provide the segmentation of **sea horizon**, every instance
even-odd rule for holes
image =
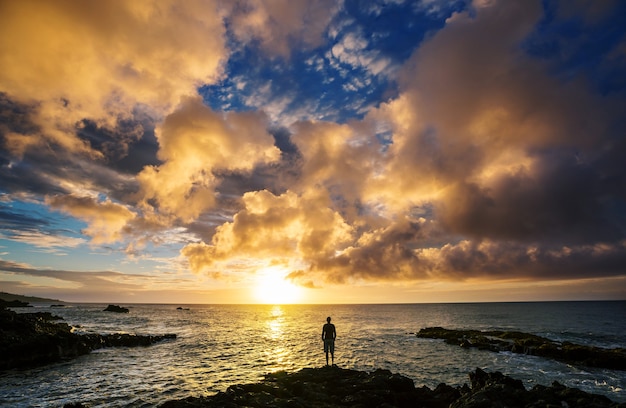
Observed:
[[[442,305],[485,304],[509,304],[542,303],[560,303],[583,302],[626,302],[626,299],[610,299],[556,300],[527,300],[505,301],[469,301],[447,302],[374,302],[370,303],[366,302],[344,303],[339,302],[327,303],[215,303],[155,302],[136,302],[114,301],[67,301],[60,299],[49,299],[52,301],[78,305],[85,304],[113,304],[136,305],[212,305],[219,306],[223,305],[260,306],[287,306],[296,305],[309,306],[324,305],[328,306],[337,305],[352,305],[356,306],[361,305],[421,305],[438,304]],[[49,302],[32,302],[35,304],[46,304]]]

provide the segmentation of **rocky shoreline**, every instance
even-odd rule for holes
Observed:
[[[556,342],[540,336],[516,331],[500,331],[454,330],[438,327],[422,328],[416,335],[421,338],[443,339],[446,343],[467,348],[474,348],[496,352],[506,351],[543,357],[574,365],[619,370],[626,370],[626,349],[622,348],[608,349],[581,345],[568,342]]]
[[[22,368],[39,366],[77,357],[88,353],[94,350],[107,347],[128,347],[147,346],[164,340],[177,338],[175,334],[155,335],[142,335],[119,333],[103,335],[94,333],[84,334],[77,334],[72,332],[72,327],[65,323],[58,322],[61,318],[48,312],[24,313],[18,313],[0,306],[0,371],[15,368]]]
[[[266,375],[264,379],[257,383],[230,386],[227,390],[208,397],[188,397],[184,399],[167,401],[158,407],[163,408],[272,407],[285,408],[391,407],[452,408],[487,408],[491,407],[526,408],[552,407],[585,408],[626,408],[626,403],[618,404],[604,396],[587,393],[577,389],[566,387],[555,381],[550,387],[538,385],[527,391],[521,381],[504,375],[500,372],[488,373],[478,368],[468,375],[472,386],[453,387],[442,383],[433,390],[425,386],[416,388],[410,378],[381,369],[370,373],[334,367],[306,368],[294,373],[278,372]]]

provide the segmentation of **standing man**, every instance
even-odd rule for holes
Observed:
[[[327,317],[327,323],[323,326],[322,333],[322,339],[324,343],[324,350],[326,357],[326,365],[328,366],[329,361],[328,357],[329,351],[332,359],[332,363],[334,366],[334,344],[336,336],[336,332],[335,325],[330,323],[331,321],[331,317]]]

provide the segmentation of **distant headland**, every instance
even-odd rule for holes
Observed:
[[[48,304],[49,303],[59,304],[68,303],[57,299],[53,299],[31,296],[13,294],[5,292],[0,292],[0,299],[8,302],[15,301],[23,302],[28,303],[44,303]]]

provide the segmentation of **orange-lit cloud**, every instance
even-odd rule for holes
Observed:
[[[274,139],[266,130],[268,126],[265,116],[260,113],[216,113],[202,103],[201,98],[185,98],[175,112],[166,117],[163,123],[156,131],[160,146],[159,158],[165,162],[159,166],[146,167],[137,177],[141,187],[141,200],[155,199],[161,211],[172,214],[186,221],[192,221],[204,211],[211,208],[215,202],[215,188],[219,180],[214,173],[218,171],[251,172],[255,165],[268,163],[277,160],[281,152],[274,146]]]
[[[247,42],[255,40],[260,42],[263,49],[269,53],[288,57],[293,47],[312,47],[321,44],[323,40],[322,35],[336,10],[338,4],[329,0],[316,1],[300,0],[241,0],[234,2],[226,2],[225,7],[230,9],[227,13],[235,35],[240,41]]]
[[[352,209],[356,201],[360,201],[364,194],[363,190],[369,178],[373,176],[379,168],[381,162],[380,145],[375,139],[372,130],[358,124],[350,125],[342,125],[325,122],[300,122],[293,127],[294,131],[291,139],[298,149],[301,155],[301,166],[298,181],[292,188],[304,191],[322,186],[332,195],[336,192],[346,204],[345,210]]]
[[[123,205],[106,200],[101,202],[91,197],[81,197],[71,195],[55,196],[47,198],[47,204],[53,208],[69,214],[88,223],[90,225],[82,232],[91,237],[94,244],[110,243],[121,239],[125,228],[129,222],[135,218],[136,214]]]
[[[333,256],[335,252],[350,242],[353,230],[338,213],[329,208],[329,197],[320,191],[300,195],[289,191],[278,196],[266,191],[246,193],[243,197],[244,208],[234,216],[233,220],[218,227],[211,244],[201,243],[187,245],[180,253],[188,258],[192,269],[199,272],[204,270],[211,271],[215,263],[233,258],[279,259],[323,257]]]
[[[33,105],[32,120],[41,130],[36,134],[10,134],[7,146],[19,155],[30,146],[54,143],[65,149],[98,157],[102,156],[76,135],[76,124],[87,117],[111,129],[120,118],[126,118],[137,105],[147,107],[158,115],[177,102],[182,95],[195,93],[194,86],[215,80],[220,74],[220,69],[225,53],[221,17],[212,2],[198,1],[142,1],[138,2],[114,1],[91,3],[76,1],[26,1],[6,2],[1,5],[2,23],[0,30],[0,82],[5,93],[13,100]]]

